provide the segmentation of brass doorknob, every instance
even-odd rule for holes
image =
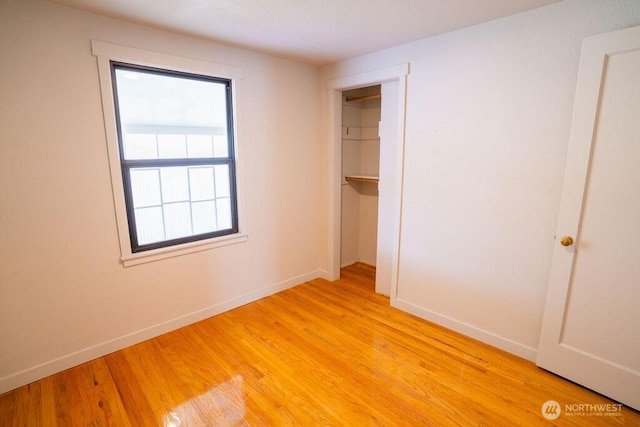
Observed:
[[[563,236],[560,240],[561,245],[565,247],[570,246],[574,243],[574,242],[573,238],[569,236]]]

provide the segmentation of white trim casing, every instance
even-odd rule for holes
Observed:
[[[113,193],[113,199],[120,245],[121,261],[125,267],[219,247],[247,241],[248,235],[242,224],[242,189],[241,168],[239,160],[239,144],[237,102],[239,91],[239,82],[243,76],[242,69],[189,58],[155,52],[93,40],[91,43],[93,55],[97,57],[106,136]],[[110,61],[119,61],[131,64],[159,68],[223,78],[231,80],[232,92],[233,123],[236,178],[236,197],[238,208],[238,218],[239,232],[234,234],[152,250],[134,254],[131,249],[123,185],[111,75]]]

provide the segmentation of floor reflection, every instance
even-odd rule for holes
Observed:
[[[172,410],[164,416],[163,425],[168,427],[210,425],[221,426],[235,426],[244,425],[243,421],[246,415],[246,408],[243,393],[243,375],[236,375],[227,381],[212,388],[208,391],[185,402]]]

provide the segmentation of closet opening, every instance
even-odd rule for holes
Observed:
[[[340,267],[343,268],[360,263],[375,269],[377,262],[379,191],[378,187],[380,172],[380,137],[379,128],[381,117],[381,85],[342,91],[341,114],[342,119],[341,168],[341,216]]]
[[[342,266],[356,261],[375,265],[375,292],[389,297],[392,305],[396,299],[400,244],[405,109],[407,80],[409,64],[405,64],[329,80],[327,84],[327,112],[329,137],[328,156],[328,170],[330,178],[326,202],[327,243],[323,266],[324,278],[332,281],[340,278]],[[350,206],[357,206],[357,211],[349,210]]]

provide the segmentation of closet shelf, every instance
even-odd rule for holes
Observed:
[[[367,100],[378,99],[382,98],[380,94],[374,94],[376,95],[372,95],[353,97],[346,97],[345,101],[348,103],[351,102],[363,101]]]
[[[377,183],[379,182],[379,178],[378,176],[368,175],[347,175],[344,177],[347,182],[360,182],[373,183]]]

